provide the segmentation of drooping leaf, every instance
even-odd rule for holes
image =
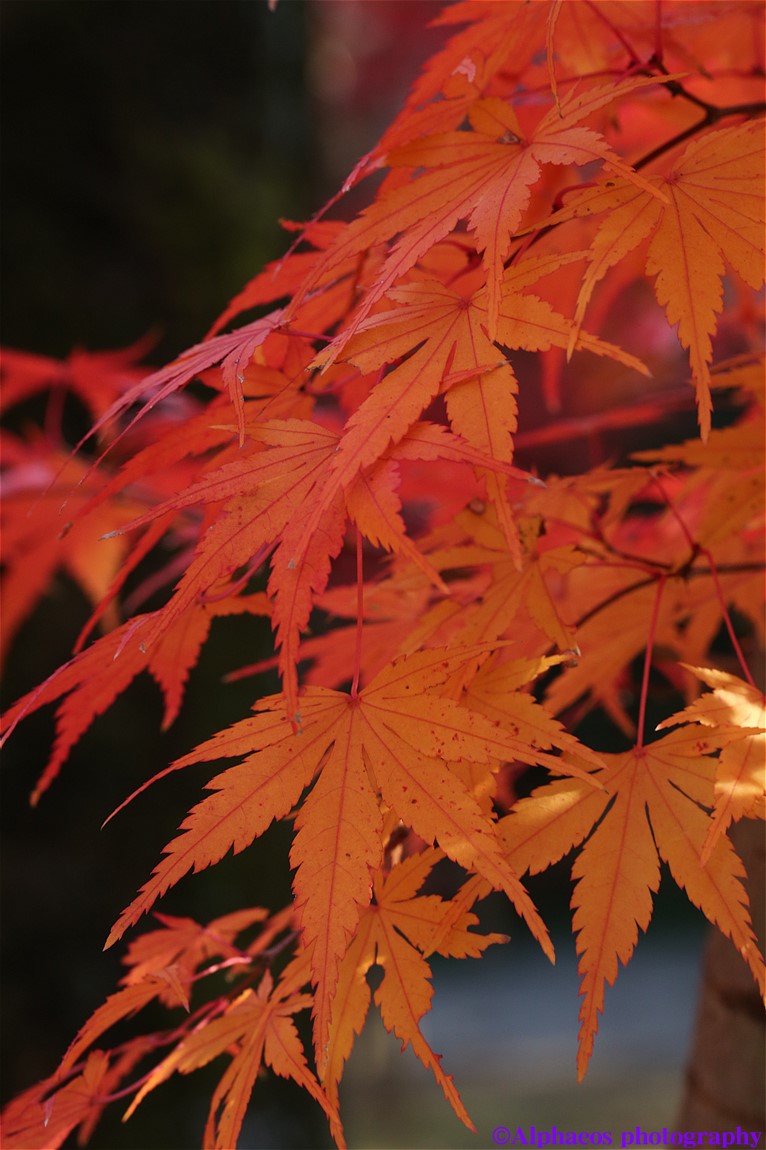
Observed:
[[[381,967],[384,975],[374,995],[386,1028],[402,1040],[403,1048],[410,1044],[417,1057],[434,1075],[455,1113],[471,1131],[475,1129],[460,1099],[451,1077],[442,1071],[439,1055],[435,1054],[420,1031],[420,1020],[430,1008],[433,991],[430,983],[431,971],[422,954],[432,933],[450,911],[450,903],[435,895],[416,894],[441,855],[430,849],[395,866],[385,878],[379,873],[374,882],[375,901],[365,910],[341,965],[327,1049],[320,1061],[320,1073],[331,1099],[337,1100],[337,1085],[356,1036],[360,1033],[368,1011],[371,994],[366,974],[375,964]],[[494,934],[480,935],[468,929],[478,923],[475,916],[466,911],[451,925],[438,950],[444,956],[477,957],[490,945],[507,941],[504,935]]]
[[[612,267],[650,235],[646,273],[655,279],[655,293],[671,325],[678,325],[678,339],[689,352],[692,375],[696,384],[700,427],[704,440],[710,432],[710,367],[713,357],[712,340],[723,299],[723,278],[727,262],[754,290],[763,284],[764,187],[763,126],[756,121],[722,128],[692,141],[668,175],[651,177],[655,188],[664,192],[667,203],[617,176],[598,189],[581,192],[571,198],[561,218],[609,211],[594,240],[591,262],[578,301],[576,321],[581,322],[595,285]]]
[[[619,963],[627,964],[638,940],[638,929],[646,931],[652,914],[652,898],[660,884],[660,858],[668,864],[675,880],[697,907],[732,940],[764,994],[764,965],[751,924],[742,863],[725,834],[718,837],[706,867],[699,860],[712,822],[701,806],[713,807],[716,761],[712,753],[728,740],[725,733],[678,730],[649,745],[621,754],[603,756],[607,766],[600,776],[606,790],[598,795],[579,780],[554,781],[518,802],[500,825],[511,863],[522,872],[536,873],[585,841],[571,872],[577,883],[572,900],[583,1000],[580,1012],[579,1078],[584,1076],[592,1051],[606,986],[615,983]]]
[[[233,1056],[213,1095],[205,1135],[205,1144],[218,1150],[228,1150],[236,1145],[254,1083],[263,1063],[283,1077],[292,1078],[316,1099],[336,1126],[340,1126],[336,1107],[330,1103],[308,1066],[292,1016],[311,1005],[310,996],[293,992],[288,984],[278,983],[276,988],[268,971],[263,977],[257,990],[247,989],[225,1007],[220,1015],[188,1034],[155,1069],[139,1090],[128,1112],[132,1113],[141,1100],[174,1072],[187,1073],[204,1066],[221,1054],[227,1053]]]
[[[487,274],[489,336],[494,339],[501,298],[502,265],[529,202],[531,188],[539,180],[542,164],[583,165],[597,160],[660,201],[665,197],[621,160],[598,132],[580,125],[591,114],[629,92],[661,81],[639,77],[613,84],[596,86],[583,93],[570,92],[554,107],[545,113],[526,137],[509,103],[490,96],[474,103],[469,112],[472,131],[438,134],[395,149],[386,159],[390,166],[425,170],[425,174],[390,192],[352,222],[308,277],[298,298],[329,277],[352,255],[400,234],[373,288],[366,297],[344,339],[353,332],[379,299],[433,246],[465,218],[475,235],[477,249],[483,253]]]
[[[53,1097],[48,1097],[53,1083],[47,1079],[17,1096],[3,1111],[3,1145],[9,1150],[59,1150],[74,1129],[93,1117],[104,1105],[98,1101],[103,1092],[108,1089],[109,1056],[98,1049],[91,1053],[81,1072],[64,1085]]]
[[[159,914],[154,916],[160,924],[160,929],[146,932],[132,941],[123,960],[129,969],[122,981],[126,985],[140,984],[147,976],[157,975],[171,967],[183,975],[183,982],[190,986],[192,977],[202,962],[215,956],[229,960],[246,957],[234,941],[239,934],[256,923],[263,923],[268,917],[268,912],[262,908],[253,908],[217,918],[204,926],[191,919]],[[253,953],[248,949],[247,957]]]
[[[198,605],[170,628],[150,651],[142,647],[143,628],[151,624],[153,616],[139,615],[98,640],[56,671],[38,687],[16,702],[3,716],[4,740],[22,719],[45,705],[66,696],[58,708],[56,723],[57,732],[51,756],[32,793],[32,802],[36,803],[58,774],[71,749],[97,716],[105,711],[142,670],[148,670],[162,689],[165,703],[163,726],[167,727],[175,720],[181,705],[189,672],[195,664],[214,618],[239,613],[269,614],[269,605],[262,594]]]
[[[260,702],[258,715],[234,725],[180,760],[175,767],[222,757],[247,757],[207,784],[215,792],[191,811],[151,878],[114,926],[106,945],[111,945],[171,886],[192,869],[198,871],[219,861],[231,849],[238,854],[276,818],[285,817],[321,768],[323,774],[302,808],[291,858],[296,867],[295,890],[304,943],[310,954],[315,985],[315,1041],[318,1052],[325,1046],[340,961],[371,894],[371,871],[382,859],[380,809],[390,809],[427,842],[435,842],[459,864],[482,875],[493,888],[504,889],[547,954],[552,955],[546,930],[530,899],[502,858],[493,824],[450,764],[466,761],[491,764],[518,757],[523,741],[478,713],[438,695],[438,687],[465,658],[468,652],[434,650],[394,661],[357,695],[310,687],[302,694],[299,731],[286,719],[281,696]],[[557,769],[585,773],[556,759]],[[531,761],[541,761],[539,747],[530,747]]]
[[[128,425],[128,429],[160,402],[187,384],[211,366],[221,364],[221,377],[234,407],[241,443],[244,438],[244,414],[242,388],[244,371],[255,351],[280,324],[283,312],[278,309],[268,315],[229,333],[216,336],[187,350],[168,365],[135,384],[116,399],[94,424],[86,439],[126,411],[135,403],[143,401],[141,408]]]

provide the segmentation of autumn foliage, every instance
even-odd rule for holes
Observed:
[[[764,993],[764,962],[752,929],[742,863],[727,834],[735,819],[764,817],[764,699],[747,659],[763,648],[763,175],[762,5],[734,0],[476,2],[448,5],[439,20],[449,34],[378,145],[360,161],[342,191],[380,172],[368,206],[348,223],[333,217],[335,204],[305,225],[287,224],[293,246],[245,287],[201,342],[148,376],[131,353],[79,354],[63,365],[14,351],[3,357],[6,406],[39,391],[72,390],[90,412],[94,430],[75,451],[46,434],[5,438],[4,639],[7,645],[61,569],[77,581],[94,608],[72,658],[5,714],[6,734],[37,708],[56,706],[56,738],[32,799],[45,793],[82,734],[144,670],[158,683],[170,725],[217,617],[269,618],[274,654],[238,675],[277,665],[283,688],[166,769],[211,762],[211,781],[110,933],[110,946],[153,911],[155,923],[129,938],[122,984],[81,1028],[55,1073],[6,1107],[5,1146],[58,1147],[77,1126],[87,1134],[112,1095],[132,1087],[131,1111],[163,1081],[223,1057],[203,1144],[234,1148],[256,1077],[265,1069],[294,1080],[322,1106],[339,1147],[344,1144],[337,1088],[373,998],[386,1026],[431,1070],[458,1116],[473,1130],[454,1083],[418,1028],[432,1001],[429,956],[476,957],[505,937],[477,932],[476,901],[500,889],[551,960],[550,935],[522,880],[574,852],[572,918],[582,975],[578,1075],[585,1075],[609,986],[649,925],[663,861],[693,904],[734,943]],[[162,895],[182,879],[245,849],[277,819],[292,822],[293,903],[276,913],[251,907],[204,924],[160,913]],[[111,1046],[109,1028],[154,1000],[167,1009],[167,1027]],[[578,723],[592,711],[624,738],[621,754],[578,740]],[[600,437],[626,427],[645,429],[644,450],[607,458]],[[446,855],[465,876],[450,897],[429,892],[429,879]],[[670,416],[697,403],[699,435],[678,443]],[[645,720],[654,683],[672,703],[656,731]],[[168,589],[162,607],[136,613],[141,585]],[[576,474],[567,463],[573,443],[587,443],[593,466]],[[513,783],[530,766],[546,779],[520,799]],[[526,406],[545,402],[548,418],[517,432]],[[294,1017],[309,1010],[314,1042],[305,1050]],[[383,973],[373,995],[366,974],[376,963]]]

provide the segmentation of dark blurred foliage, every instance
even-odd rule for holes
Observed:
[[[261,0],[200,0],[158,3],[103,0],[6,0],[2,7],[3,342],[63,354],[75,343],[91,347],[127,344],[151,327],[161,333],[160,355],[174,354],[202,336],[225,303],[264,262],[284,249],[277,218],[301,218],[311,207],[311,141],[306,111],[305,62],[305,4],[292,0],[271,13]]]

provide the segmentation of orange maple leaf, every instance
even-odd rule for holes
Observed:
[[[507,547],[497,518],[489,506],[478,510],[468,508],[455,518],[455,527],[466,534],[468,541],[451,546],[436,547],[429,552],[429,558],[440,571],[485,564],[490,573],[490,582],[475,601],[466,603],[455,623],[459,629],[460,641],[471,644],[490,641],[509,634],[510,625],[527,616],[534,629],[565,652],[576,650],[574,627],[563,617],[549,584],[549,578],[564,575],[584,562],[586,557],[571,545],[547,546],[548,541],[540,537],[540,520],[535,517],[519,517],[522,552],[521,568]]]
[[[582,977],[578,1066],[579,1079],[584,1076],[592,1051],[606,986],[615,983],[619,962],[628,963],[638,939],[638,927],[645,931],[652,915],[652,897],[660,885],[660,858],[667,863],[674,878],[695,905],[734,942],[764,994],[764,964],[751,925],[746,891],[741,881],[745,870],[729,839],[721,833],[711,851],[707,867],[699,861],[712,821],[702,807],[713,807],[716,760],[711,753],[727,741],[728,734],[681,729],[649,745],[620,754],[602,756],[607,768],[598,774],[606,790],[598,794],[578,780],[557,780],[519,801],[499,825],[512,864],[521,872],[538,873],[586,840],[574,864],[573,922]]]
[[[18,700],[3,716],[3,742],[22,719],[47,704],[67,696],[57,709],[56,736],[51,756],[32,793],[31,802],[36,803],[58,774],[71,749],[98,715],[102,714],[142,671],[148,670],[163,691],[164,705],[163,730],[175,720],[181,705],[189,672],[196,663],[215,617],[244,613],[269,615],[271,607],[262,593],[196,606],[165,632],[150,652],[141,644],[142,628],[153,620],[153,615],[138,615],[94,643],[48,677],[40,686]]]
[[[267,315],[231,332],[215,336],[186,350],[169,364],[139,381],[119,396],[99,418],[85,437],[78,443],[78,448],[107,424],[138,402],[143,401],[139,410],[120,434],[119,439],[141,418],[161,401],[193,380],[210,367],[220,364],[222,381],[228,392],[236,414],[240,443],[245,439],[243,386],[245,369],[256,351],[272,333],[280,327],[283,313],[281,309],[277,309]]]
[[[419,1021],[430,1008],[433,993],[430,968],[423,955],[432,934],[451,911],[451,904],[438,896],[416,894],[443,854],[429,849],[396,865],[385,877],[380,871],[374,878],[374,901],[365,909],[341,965],[327,1046],[319,1060],[319,1073],[331,1100],[337,1101],[337,1087],[356,1035],[362,1030],[372,996],[366,975],[375,964],[383,969],[383,977],[373,996],[387,1030],[394,1032],[405,1047],[410,1044],[419,1060],[431,1070],[458,1117],[471,1131],[476,1132],[451,1078],[441,1068],[439,1055],[435,1054],[420,1031]],[[466,910],[456,917],[440,940],[438,950],[443,956],[477,957],[490,945],[507,941],[503,934],[476,934],[468,928],[477,925],[477,917]]]
[[[581,120],[636,89],[664,82],[665,78],[637,77],[614,84],[595,86],[582,93],[570,92],[542,116],[532,132],[526,137],[510,104],[494,96],[474,102],[468,113],[472,131],[439,133],[393,150],[387,157],[388,166],[427,170],[424,174],[383,196],[351,222],[309,275],[285,314],[289,318],[305,295],[322,282],[332,279],[348,258],[398,234],[399,238],[341,340],[347,339],[381,298],[429,249],[451,231],[459,219],[466,219],[476,238],[477,249],[483,253],[487,274],[489,336],[495,338],[505,260],[529,200],[532,186],[540,179],[542,164],[581,165],[597,160],[660,201],[665,196],[616,155],[596,130],[580,126]]]
[[[678,325],[678,339],[689,352],[693,379],[696,384],[701,433],[704,440],[710,432],[710,366],[713,354],[711,340],[723,300],[725,261],[756,291],[764,281],[764,193],[763,124],[752,120],[741,125],[719,129],[692,141],[667,175],[650,177],[655,190],[664,192],[665,202],[618,176],[595,188],[574,193],[558,220],[608,211],[592,245],[590,266],[584,278],[575,317],[578,328],[595,286],[607,272],[650,235],[645,274],[655,277],[655,293],[671,325]]]
[[[238,854],[275,819],[286,816],[321,769],[321,776],[300,809],[291,859],[297,870],[294,883],[299,917],[315,983],[315,1043],[320,1052],[326,1043],[339,963],[371,893],[371,872],[382,862],[382,810],[390,809],[427,842],[437,842],[448,857],[483,876],[492,887],[504,890],[548,955],[553,957],[546,929],[522,885],[504,859],[492,822],[452,765],[466,761],[499,765],[520,755],[522,739],[486,717],[439,695],[438,688],[458,666],[489,648],[431,650],[394,660],[357,696],[312,686],[301,697],[300,729],[296,734],[285,715],[282,695],[260,701],[257,714],[222,732],[174,764],[174,769],[215,758],[246,756],[242,762],[212,779],[207,788],[215,791],[190,812],[153,874],[110,932],[108,947],[164,893],[191,869],[198,871],[219,861],[231,848]],[[556,759],[556,770],[578,772],[588,788],[594,781],[578,767]],[[526,749],[533,762],[548,760],[537,744]]]
[[[320,501],[326,475],[339,447],[336,433],[303,419],[265,421],[248,428],[258,450],[248,450],[119,530],[131,530],[198,503],[213,506],[193,555],[169,602],[142,631],[141,640],[147,650],[196,605],[236,591],[242,579],[229,580],[243,568],[254,569],[274,550],[269,590],[275,601],[273,616],[290,714],[294,714],[297,688],[295,669],[300,634],[308,621],[315,597],[325,590],[332,560],[341,548],[348,517],[372,543],[404,555],[419,567],[439,590],[446,594],[448,589],[437,572],[410,539],[400,512],[398,460],[448,459],[516,475],[526,475],[504,462],[486,458],[443,428],[417,423],[391,452],[351,480],[343,492],[336,483],[330,503]]]
[[[231,1150],[236,1144],[256,1077],[264,1064],[283,1077],[292,1078],[323,1107],[334,1129],[341,1129],[336,1106],[330,1102],[306,1062],[304,1051],[292,1016],[311,1005],[311,995],[296,992],[290,966],[276,986],[268,970],[263,976],[256,991],[247,989],[225,1007],[221,1014],[187,1035],[147,1078],[128,1109],[126,1117],[130,1116],[144,1097],[175,1072],[188,1073],[205,1065],[223,1053],[234,1054],[213,1095],[203,1144],[216,1150]]]
[[[325,478],[314,494],[310,512],[287,527],[293,545],[279,548],[287,561],[274,576],[274,585],[304,587],[303,609],[286,613],[294,637],[308,618],[304,571],[310,571],[315,590],[326,582],[328,539],[340,548],[340,494],[388,451],[395,451],[430,401],[441,391],[447,392],[449,417],[454,417],[455,427],[486,460],[465,454],[465,460],[499,473],[489,489],[497,497],[505,541],[517,566],[522,563],[513,514],[504,489],[504,477],[524,478],[526,474],[511,467],[512,445],[509,433],[515,419],[515,382],[512,370],[488,335],[487,293],[485,287],[468,295],[430,279],[404,285],[390,292],[396,307],[367,319],[345,349],[343,356],[368,373],[390,360],[407,355],[403,362],[378,379],[370,394],[349,419],[329,461]],[[522,290],[554,269],[554,259],[545,256],[532,257],[504,274],[505,292],[497,322],[498,338],[506,347],[536,350],[566,346],[573,325],[543,300]],[[638,360],[594,336],[581,332],[577,342],[583,349],[620,360],[638,370],[645,370]],[[281,666],[288,676],[286,690],[289,706],[295,699],[294,665],[297,650],[283,649]],[[282,629],[282,607],[278,607],[274,618]],[[452,405],[452,387],[462,389]],[[466,402],[479,413],[469,417]]]
[[[2,1112],[2,1143],[6,1150],[56,1150],[63,1145],[71,1131],[92,1117],[93,1107],[99,1107],[99,1097],[109,1092],[109,1056],[100,1050],[92,1051],[81,1071],[51,1097],[50,1092],[55,1083],[49,1079],[38,1084],[14,1098]]]
[[[218,918],[203,926],[190,918],[183,918],[155,913],[155,917],[161,925],[159,929],[146,932],[132,941],[123,960],[130,969],[121,981],[128,986],[140,983],[148,976],[167,976],[168,970],[174,974],[171,996],[164,995],[159,996],[169,1005],[177,1003],[179,995],[188,1009],[189,1005],[189,992],[194,973],[204,960],[216,956],[222,956],[225,961],[248,962],[253,952],[250,948],[245,955],[234,943],[234,939],[247,928],[268,919],[268,912],[261,908],[250,908]],[[258,935],[261,948],[271,937],[271,930],[263,929]]]
[[[533,256],[502,273],[503,299],[494,320],[495,336],[490,336],[490,306],[486,286],[473,291],[474,277],[466,278],[467,292],[458,283],[448,287],[434,279],[422,279],[392,289],[387,297],[395,306],[360,322],[355,335],[344,347],[342,357],[369,374],[407,355],[405,360],[378,380],[368,398],[348,420],[332,470],[337,482],[345,485],[357,470],[370,464],[392,443],[399,439],[440,391],[449,392],[452,386],[479,378],[508,363],[493,339],[507,348],[534,351],[567,346],[573,333],[572,323],[537,296],[525,292],[526,288],[565,263],[582,258],[580,252],[565,256]],[[609,356],[639,371],[647,372],[640,360],[586,332],[576,334],[577,346],[596,354]],[[496,411],[485,414],[479,410],[468,424],[476,433],[455,426],[475,447],[493,457],[486,448],[501,437],[488,438],[487,429],[478,427],[482,417],[492,419]],[[317,356],[317,362],[326,362],[326,351]]]
[[[273,916],[258,908],[237,911],[202,926],[188,919],[157,916],[164,925],[132,943],[125,961],[132,967],[121,990],[111,996],[93,1013],[69,1047],[55,1075],[43,1081],[9,1105],[3,1115],[4,1143],[19,1150],[32,1146],[57,1147],[75,1125],[82,1123],[83,1135],[96,1122],[112,1090],[144,1056],[157,1053],[156,1035],[140,1036],[118,1047],[110,1061],[100,1050],[91,1051],[83,1063],[80,1058],[112,1026],[140,1010],[155,998],[168,1007],[183,1005],[188,1015],[191,983],[224,967],[238,966],[250,975],[274,939],[294,925],[293,908],[289,907]],[[145,1095],[176,1070],[185,1073],[205,1064],[220,1053],[234,1054],[234,1060],[215,1095],[228,1101],[220,1120],[220,1143],[214,1136],[216,1100],[211,1108],[206,1145],[234,1146],[252,1085],[250,1055],[256,1055],[279,1074],[292,1077],[323,1105],[341,1145],[342,1131],[337,1113],[308,1067],[290,1015],[311,1005],[311,995],[300,993],[310,971],[303,952],[286,967],[275,990],[267,970],[256,995],[249,989],[238,995],[233,992],[206,1003],[168,1035],[177,1045],[139,1084],[140,1088],[125,1117],[129,1116]],[[232,940],[257,923],[262,924],[255,938],[242,950]],[[261,1034],[260,1054],[253,1051],[248,1040]],[[204,967],[206,959],[220,955],[224,961]],[[47,1132],[46,1141],[37,1141],[37,1129]]]
[[[685,709],[660,723],[658,730],[678,724],[694,722],[732,736],[722,745],[715,782],[715,799],[712,819],[702,850],[700,861],[703,866],[707,865],[716,843],[731,823],[743,817],[766,819],[766,698],[756,687],[726,672],[713,668],[684,666],[711,689],[711,693],[703,695]],[[743,737],[737,738],[738,728]]]

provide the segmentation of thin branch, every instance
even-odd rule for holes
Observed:
[[[575,627],[581,627],[601,612],[628,595],[650,585],[659,578],[682,577],[686,580],[696,577],[712,576],[713,572],[710,567],[694,567],[681,572],[676,571],[670,574],[660,571],[637,581],[626,587],[618,589],[600,603],[586,611],[575,623]],[[718,569],[718,573],[735,574],[750,572],[756,573],[766,571],[766,563],[722,564]]]
[[[635,162],[633,166],[636,172],[706,128],[714,125],[724,118],[740,115],[753,117],[766,112],[766,101],[756,101],[731,105],[717,106],[690,92],[678,80],[666,80],[663,86],[673,96],[684,99],[697,107],[704,113],[701,119],[669,139]],[[651,68],[655,68],[666,76],[670,74],[661,59],[655,55],[649,62],[649,66],[644,74],[651,77],[654,73]]]
[[[676,519],[689,546],[691,551],[690,562],[692,562],[699,550],[699,546],[693,538],[683,518],[668,495],[657,473],[653,473],[652,477],[653,481],[658,488],[666,505]]]
[[[357,526],[356,537],[356,565],[357,587],[357,610],[356,639],[354,663],[354,674],[351,689],[351,698],[357,698],[361,664],[362,635],[364,606],[364,583],[362,545],[362,537],[361,532]]]
[[[695,135],[701,130],[709,125],[710,121],[706,115],[702,119],[669,139],[638,160],[633,166],[636,171],[643,169],[655,160]]]
[[[714,125],[724,118],[741,115],[752,118],[766,112],[766,100],[725,106],[715,106],[687,91],[680,82],[673,80],[663,82],[663,87],[673,95],[686,100],[703,110],[704,114],[701,119],[661,144],[632,164],[633,170],[639,171],[706,128]],[[505,268],[510,267],[520,254],[522,255],[532,246],[560,224],[555,218],[551,223],[530,234],[526,241],[509,256],[504,263]],[[653,66],[665,75],[669,74],[661,61],[653,57],[646,68],[640,69],[640,73],[651,78],[656,75],[650,68]],[[663,81],[657,76],[658,83]],[[556,200],[553,205],[556,210]]]
[[[745,659],[740,645],[737,639],[719,580],[716,565],[712,555],[706,548],[700,548],[700,553],[706,556],[710,564],[710,573],[714,583],[729,637],[743,672],[745,678],[751,687],[755,688],[756,686]]]
[[[656,593],[650,622],[645,655],[638,719],[637,749],[641,749],[643,745],[647,699],[654,641],[662,596],[667,580],[667,576],[663,575],[658,580]]]
[[[630,58],[631,65],[635,66],[640,63],[640,58],[622,32],[608,17],[601,7],[597,7],[592,0],[586,0],[588,8],[608,27],[610,31],[622,45]]]

